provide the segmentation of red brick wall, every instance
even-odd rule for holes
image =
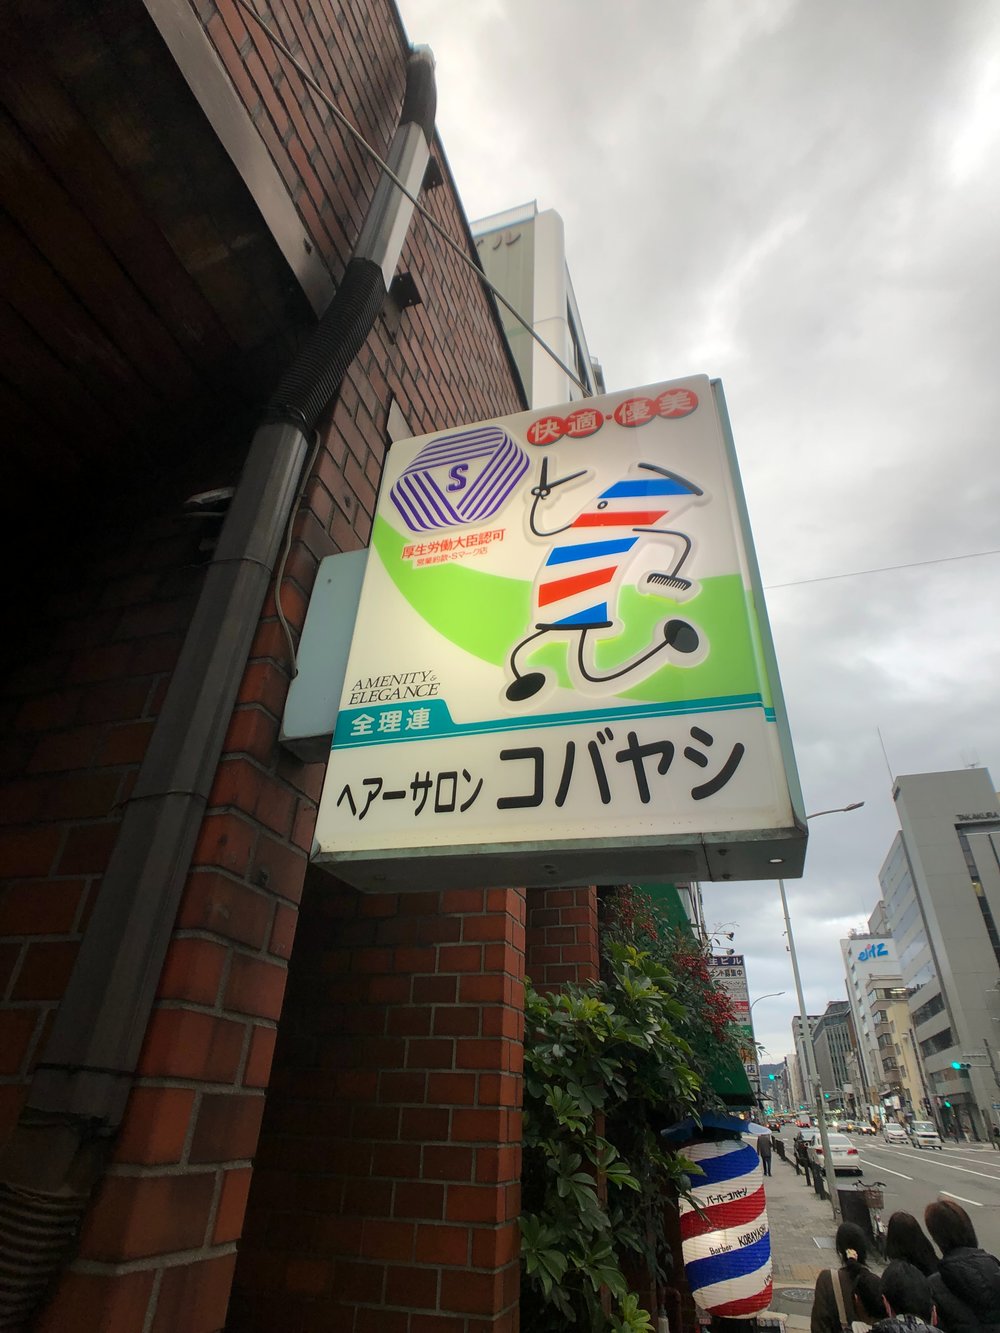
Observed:
[[[223,1327],[294,938],[322,769],[300,765],[277,751],[276,736],[291,666],[271,596],[264,608],[164,967],[135,1085],[109,1171],[85,1221],[79,1256],[41,1320],[41,1329],[211,1333]],[[237,480],[239,457],[222,457],[208,437],[149,486],[116,496],[110,515],[82,506],[59,583],[33,609],[34,633],[18,642],[19,665],[0,689],[0,711],[6,732],[0,776],[0,1140],[12,1128],[69,973],[200,587],[199,529],[180,515],[180,501],[195,491]],[[418,1139],[429,1128],[455,1135],[454,1179],[437,1163],[441,1216],[412,1214],[412,1258],[393,1265],[372,1250],[364,1255],[329,1254],[384,1270],[384,1299],[410,1303],[436,1273],[433,1309],[509,1310],[517,1278],[511,1217],[516,1213],[517,995],[523,946],[516,894],[502,907],[434,908],[403,903],[398,920],[444,932],[426,943],[456,990],[452,1003],[422,1001],[411,1010],[432,1023],[429,1034],[385,1033],[412,1054],[368,1095]],[[330,419],[321,425],[322,447],[294,525],[282,599],[293,626],[300,624],[320,558],[368,543],[392,396],[416,433],[523,407],[488,299],[470,273],[415,219],[404,254],[425,302],[403,316],[397,336],[380,322],[352,367]],[[200,5],[207,27],[282,173],[313,241],[340,274],[376,176],[256,39],[248,40],[232,0]],[[321,66],[323,79],[384,151],[398,115],[405,67],[401,33],[391,4],[278,5],[278,26]],[[382,973],[377,964],[388,944],[371,949],[372,977],[348,970],[347,985],[426,982],[432,969],[404,960],[397,939]],[[466,235],[461,206],[448,183],[426,198],[437,219],[455,236]],[[383,940],[395,928],[350,894],[333,897]],[[348,1078],[336,1097],[350,1121],[358,1094]],[[411,1073],[427,1078],[426,1101],[409,1100]],[[451,1101],[431,1090],[431,1078],[454,1079]],[[506,921],[502,939],[464,935]],[[412,1006],[397,997],[392,1022],[405,1025]],[[464,1227],[474,1246],[457,1262],[457,1235]],[[453,1294],[457,1270],[471,1270],[465,1295]],[[392,1185],[384,1223],[399,1221]],[[293,1267],[288,1286],[315,1281]]]
[[[2,696],[5,721],[0,798],[0,1028],[0,1136],[4,1139],[16,1120],[31,1069],[69,975],[117,831],[121,804],[128,798],[187,625],[200,581],[196,528],[147,511],[140,535],[128,525],[111,523],[84,556],[72,547],[58,586],[40,607],[33,637],[21,641],[22,664],[5,679]],[[133,497],[121,496],[126,511]]]
[[[234,1333],[315,1328],[393,1333],[467,1333],[515,1329],[518,1292],[517,1231],[520,1191],[520,1092],[523,1026],[524,896],[518,889],[360,896],[315,870],[309,874],[257,1162],[228,1328]]]
[[[548,888],[531,888],[527,889],[526,973],[537,990],[543,992],[555,990],[570,982],[586,983],[597,979],[599,972],[597,893],[595,886],[574,889]]]

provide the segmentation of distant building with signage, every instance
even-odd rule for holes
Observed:
[[[471,225],[481,263],[488,279],[594,395],[606,391],[600,363],[590,354],[567,263],[563,219],[554,209],[539,211],[535,201],[474,221]],[[541,407],[585,397],[581,389],[552,359],[506,306],[498,301],[499,314],[531,406]]]
[[[1000,1100],[990,1065],[1000,1017],[1000,808],[988,770],[972,767],[964,770],[899,776],[892,791],[901,825],[879,874],[888,922],[897,948],[902,986],[906,987],[912,1024],[930,1095],[944,1123],[983,1139],[998,1120],[992,1102]]]
[[[866,996],[873,978],[898,974],[898,965],[894,942],[891,936],[852,932],[840,945],[844,966],[847,994],[858,1045],[858,1070],[862,1080],[856,1091],[856,1099],[873,1109],[878,1105],[879,1057]]]

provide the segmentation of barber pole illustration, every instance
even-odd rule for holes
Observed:
[[[684,1149],[685,1155],[700,1166],[706,1175],[692,1177],[691,1195],[698,1203],[697,1209],[686,1199],[680,1201],[680,1224],[686,1276],[696,1305],[710,1314],[722,1317],[743,1318],[767,1309],[772,1298],[772,1273],[771,1250],[762,1169],[756,1150],[739,1140],[691,1144]]]

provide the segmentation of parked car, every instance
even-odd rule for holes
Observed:
[[[921,1148],[936,1148],[943,1151],[943,1145],[937,1130],[933,1123],[928,1121],[913,1121],[909,1128],[910,1140],[914,1147]]]
[[[799,1117],[795,1122],[797,1128],[805,1128],[809,1127],[810,1123],[808,1118]]]
[[[859,1175],[863,1174],[863,1168],[860,1162],[858,1150],[851,1142],[846,1134],[838,1132],[826,1135],[835,1172],[852,1172]],[[823,1146],[817,1134],[808,1148],[810,1161],[816,1166],[824,1167],[825,1159]]]
[[[905,1143],[909,1142],[907,1133],[903,1126],[896,1122],[892,1121],[887,1121],[883,1128],[882,1134],[883,1138],[886,1143]]]

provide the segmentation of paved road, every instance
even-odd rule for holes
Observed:
[[[1000,1153],[987,1146],[980,1147],[946,1144],[941,1151],[886,1144],[879,1136],[853,1135],[852,1141],[858,1149],[863,1170],[862,1181],[866,1183],[878,1180],[885,1182],[885,1219],[895,1210],[906,1210],[921,1219],[927,1203],[938,1197],[948,1197],[960,1202],[970,1215],[982,1247],[1000,1256]],[[840,1175],[837,1180],[850,1188],[857,1177]],[[795,1128],[786,1127],[782,1135],[790,1143]]]

